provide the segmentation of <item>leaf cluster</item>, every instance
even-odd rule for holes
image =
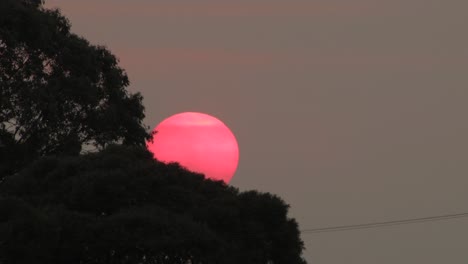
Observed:
[[[110,144],[119,143],[134,145],[143,145],[151,136],[147,128],[142,123],[144,116],[144,108],[142,104],[142,96],[138,93],[132,94],[127,91],[129,80],[124,70],[119,67],[117,58],[105,47],[93,45],[83,38],[70,32],[70,22],[56,10],[43,9],[41,1],[25,0],[0,0],[0,176],[12,174],[38,157],[55,154],[77,155],[84,149],[101,149]]]
[[[111,147],[102,152],[77,157],[59,158],[50,157],[41,159],[19,174],[8,178],[0,188],[0,263],[136,263],[305,263],[301,256],[303,246],[295,220],[288,217],[288,205],[277,196],[254,191],[242,192],[221,182],[206,180],[202,175],[190,172],[176,164],[164,164],[153,159],[152,155],[143,149],[126,147]]]

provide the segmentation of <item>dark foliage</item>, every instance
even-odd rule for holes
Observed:
[[[279,263],[290,264],[305,263],[301,256],[302,246],[296,221],[287,217],[288,207],[280,198],[267,193],[241,192],[222,183],[204,179],[203,175],[188,172],[176,164],[165,165],[154,160],[151,154],[145,150],[134,147],[118,147],[112,146],[101,152],[77,157],[60,158],[46,157],[36,162],[18,174],[7,178],[0,188],[0,264],[100,263],[234,263]]]
[[[41,0],[0,0],[0,184],[0,264],[127,264],[133,264],[270,263],[305,264],[301,256],[303,246],[295,220],[287,217],[288,207],[280,198],[267,193],[241,192],[222,183],[204,179],[203,175],[188,172],[176,164],[167,165],[154,160],[151,153],[141,147],[151,136],[143,126],[144,110],[140,94],[131,94],[126,91],[129,82],[125,73],[117,64],[117,59],[104,47],[92,45],[85,40],[71,33],[69,22],[56,10],[44,10]],[[103,151],[79,156],[85,146]],[[108,146],[116,143],[124,146]]]
[[[86,144],[90,148],[102,148],[111,143],[119,143],[141,145],[151,136],[142,124],[144,113],[141,94],[130,94],[125,88],[130,84],[126,74],[118,65],[118,61],[105,47],[92,45],[84,39],[71,33],[69,21],[62,16],[58,10],[47,10],[43,8],[41,0],[0,0],[0,177],[14,173],[38,157],[54,154],[78,155]]]

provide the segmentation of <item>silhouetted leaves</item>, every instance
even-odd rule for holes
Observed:
[[[82,156],[61,158],[51,157],[42,158],[17,175],[8,177],[0,189],[0,226],[3,263],[26,263],[32,259],[37,263],[289,263],[306,263],[301,259],[302,246],[296,221],[287,217],[288,207],[281,199],[271,194],[254,192],[242,192],[219,181],[206,180],[202,175],[187,171],[176,164],[167,165],[154,160],[149,152],[143,149],[113,146],[101,152]],[[25,259],[13,259],[22,250]]]
[[[70,23],[56,10],[47,10],[41,7],[41,1],[27,0],[1,0],[0,5],[0,179],[5,175],[14,173],[37,157],[54,154],[78,155],[84,145],[88,148],[102,148],[111,143],[121,143],[135,145],[143,145],[150,136],[147,130],[142,124],[144,113],[141,94],[130,94],[126,89],[129,84],[128,77],[118,65],[118,61],[105,47],[92,45],[86,40],[70,32]]]

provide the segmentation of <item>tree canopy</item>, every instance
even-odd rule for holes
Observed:
[[[86,40],[70,32],[70,23],[58,10],[47,10],[42,7],[42,0],[0,0],[0,264],[151,264],[272,263],[303,264],[302,254],[303,246],[296,221],[288,216],[288,205],[280,198],[271,194],[254,191],[242,192],[223,183],[205,179],[203,175],[190,172],[176,164],[165,164],[155,160],[144,144],[152,136],[143,125],[144,111],[141,94],[128,92],[129,79],[115,57],[105,47],[93,45]],[[99,151],[85,154],[82,149],[92,147]]]
[[[0,0],[0,177],[16,172],[30,162],[41,156],[56,154],[76,155],[80,153],[83,146],[87,145],[91,148],[100,148],[116,142],[126,144],[143,145],[150,135],[142,123],[144,112],[141,95],[129,93],[126,89],[130,83],[123,69],[118,66],[118,60],[107,48],[90,44],[88,41],[70,32],[70,22],[56,10],[49,10],[42,7],[42,0]]]
[[[48,263],[211,263],[283,263],[288,264],[305,263],[301,256],[303,246],[296,221],[288,217],[288,205],[277,196],[254,191],[242,192],[223,183],[204,179],[203,175],[187,171],[176,164],[166,164],[156,161],[147,150],[133,147],[110,147],[102,152],[67,158],[47,157],[34,163],[17,175],[7,178],[0,188],[0,263]]]

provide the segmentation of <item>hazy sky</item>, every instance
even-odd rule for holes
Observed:
[[[146,124],[153,127],[169,115],[185,111],[200,111],[219,117],[233,130],[240,144],[240,166],[231,183],[243,190],[254,189],[276,193],[291,205],[291,215],[298,220],[302,229],[402,219],[463,212],[468,212],[468,1],[464,0],[228,0],[151,0],[48,0],[46,5],[60,7],[73,24],[72,30],[94,43],[107,45],[119,59],[131,78],[131,90],[143,93],[147,113]],[[306,258],[311,264],[364,264],[465,263],[468,259],[468,218],[453,220],[374,229],[302,235],[307,247]]]

